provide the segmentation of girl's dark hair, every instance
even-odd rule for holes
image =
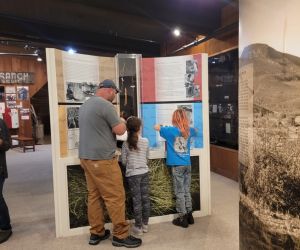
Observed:
[[[127,120],[127,123],[126,123],[128,135],[127,140],[128,145],[130,150],[138,150],[137,144],[138,142],[138,133],[141,127],[142,122],[141,121],[140,119],[134,116],[130,116]]]

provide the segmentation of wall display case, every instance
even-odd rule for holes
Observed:
[[[210,130],[210,142],[215,145],[222,146],[234,149],[238,149],[238,50],[237,49],[210,57],[208,61],[209,63],[209,108]]]
[[[139,98],[139,88],[138,90],[139,82],[139,64],[141,56],[133,54],[117,54],[115,58],[116,60],[117,77],[120,91],[119,97],[120,115],[125,119],[130,116],[138,116],[139,114],[138,108]]]
[[[190,113],[191,125],[198,128],[200,136],[194,140],[191,152],[192,158],[193,179],[192,190],[194,213],[195,217],[210,215],[210,178],[208,108],[207,54],[161,59],[154,58],[142,59],[140,55],[127,55],[119,54],[114,57],[100,57],[76,54],[71,56],[65,52],[53,49],[47,49],[47,66],[49,85],[49,95],[51,122],[52,152],[55,206],[56,232],[57,237],[88,233],[86,206],[87,200],[86,186],[77,151],[79,130],[77,122],[78,114],[78,109],[85,99],[92,95],[95,84],[107,78],[115,81],[120,89],[120,96],[113,102],[119,114],[124,116],[137,115],[143,119],[143,136],[147,137],[151,143],[149,162],[151,179],[150,188],[152,209],[149,223],[158,223],[164,221],[170,221],[174,218],[175,206],[170,176],[165,163],[165,150],[157,132],[151,127],[156,123],[170,123],[172,113],[177,107],[181,107]],[[127,218],[131,219],[132,210],[131,206],[130,195],[127,191],[126,181],[124,178],[124,184],[127,194]],[[149,59],[153,64],[144,65]],[[67,88],[71,87],[73,93]]]

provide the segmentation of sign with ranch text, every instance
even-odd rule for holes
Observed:
[[[31,72],[0,72],[0,84],[13,84],[17,83],[18,84],[30,84],[34,83],[34,78],[35,74]]]

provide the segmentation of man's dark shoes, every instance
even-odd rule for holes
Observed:
[[[187,215],[187,218],[188,224],[194,224],[194,219],[192,213],[193,212],[189,212]]]
[[[12,234],[12,230],[10,229],[8,230],[1,230],[0,233],[0,244],[3,243],[9,239]]]
[[[187,215],[180,215],[180,216],[172,221],[173,224],[177,226],[184,227],[182,228],[187,228],[188,226],[188,224]]]
[[[102,241],[109,238],[110,234],[110,230],[106,229],[105,232],[106,233],[102,236],[97,235],[95,234],[91,234],[90,237],[89,244],[92,245],[96,245],[100,243],[100,241]]]
[[[142,240],[133,236],[129,235],[128,237],[124,239],[120,239],[114,236],[113,235],[112,244],[113,246],[120,247],[125,246],[123,247],[132,248],[138,247],[142,244]]]

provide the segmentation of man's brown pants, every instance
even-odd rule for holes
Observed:
[[[123,239],[128,236],[129,229],[129,225],[125,218],[125,193],[123,183],[122,174],[116,158],[109,160],[93,160],[81,159],[81,165],[85,172],[88,192],[88,219],[91,227],[89,232],[99,235],[104,235],[105,230],[104,226],[105,222],[104,220],[103,203],[104,202],[113,225],[113,230],[112,234],[118,238]]]

